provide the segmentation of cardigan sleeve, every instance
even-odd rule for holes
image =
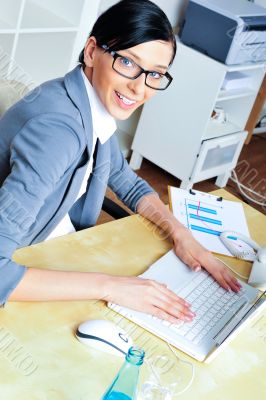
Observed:
[[[158,195],[150,185],[144,180],[137,175],[130,167],[124,157],[121,151],[116,137],[114,135],[111,139],[111,158],[110,175],[108,185],[123,202],[127,206],[134,212],[136,212],[138,204],[141,198],[149,194],[154,194]]]
[[[12,262],[12,254],[23,242],[23,237],[28,231],[36,220],[39,210],[44,204],[47,197],[53,190],[58,181],[81,151],[81,145],[79,137],[73,127],[76,122],[66,115],[59,115],[55,113],[49,113],[35,117],[25,123],[13,139],[10,150],[10,172],[4,181],[0,189],[0,304],[4,304],[12,291],[20,281],[25,273],[26,267]],[[2,130],[4,125],[0,126]]]

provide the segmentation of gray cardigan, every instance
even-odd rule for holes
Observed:
[[[18,248],[42,241],[50,234],[65,214],[69,212],[73,224],[77,230],[93,226],[98,218],[107,186],[111,188],[116,194],[131,210],[136,211],[138,201],[145,195],[153,192],[152,188],[132,171],[121,153],[115,136],[111,137],[106,143],[97,147],[93,171],[88,181],[86,193],[74,203],[83,179],[92,149],[92,124],[89,100],[83,80],[78,66],[64,77],[46,82],[34,90],[8,110],[0,120],[0,267],[0,304],[4,304],[25,273],[26,267],[12,261],[12,254]]]

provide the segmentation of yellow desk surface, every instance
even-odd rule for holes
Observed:
[[[0,310],[0,351],[1,367],[0,378],[0,400],[98,400],[122,364],[123,359],[94,350],[78,342],[74,335],[76,327],[85,320],[107,318],[128,329],[136,344],[143,346],[150,360],[162,354],[173,360],[174,356],[163,341],[112,311],[101,301],[75,301],[71,302],[10,303]],[[171,244],[158,236],[154,227],[135,214],[130,217],[19,250],[14,255],[15,260],[28,266],[66,270],[99,271],[115,274],[136,275],[143,272],[147,267],[171,248]],[[227,346],[210,365],[198,363],[180,351],[176,351],[182,358],[191,360],[195,366],[195,378],[191,388],[178,398],[183,399],[212,400],[266,398],[266,313],[259,316]],[[245,211],[252,237],[262,245],[266,245],[266,217],[245,204]],[[176,364],[179,371],[170,367],[169,374],[179,374],[183,378],[179,386],[185,385],[190,378],[190,368]],[[233,260],[227,256],[227,260],[241,272],[248,272],[251,264]],[[214,193],[229,199],[237,200],[223,189]],[[145,364],[142,368],[142,381],[147,371]]]

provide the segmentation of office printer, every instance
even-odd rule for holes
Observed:
[[[266,8],[254,4],[245,0],[191,0],[188,5],[180,34],[180,38],[183,43],[200,51],[211,57],[228,65],[254,62],[258,62],[266,60]]]

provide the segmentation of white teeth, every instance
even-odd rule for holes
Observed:
[[[118,92],[116,92],[118,96],[123,102],[123,103],[127,105],[131,105],[137,102],[135,101],[130,100],[123,96]]]

